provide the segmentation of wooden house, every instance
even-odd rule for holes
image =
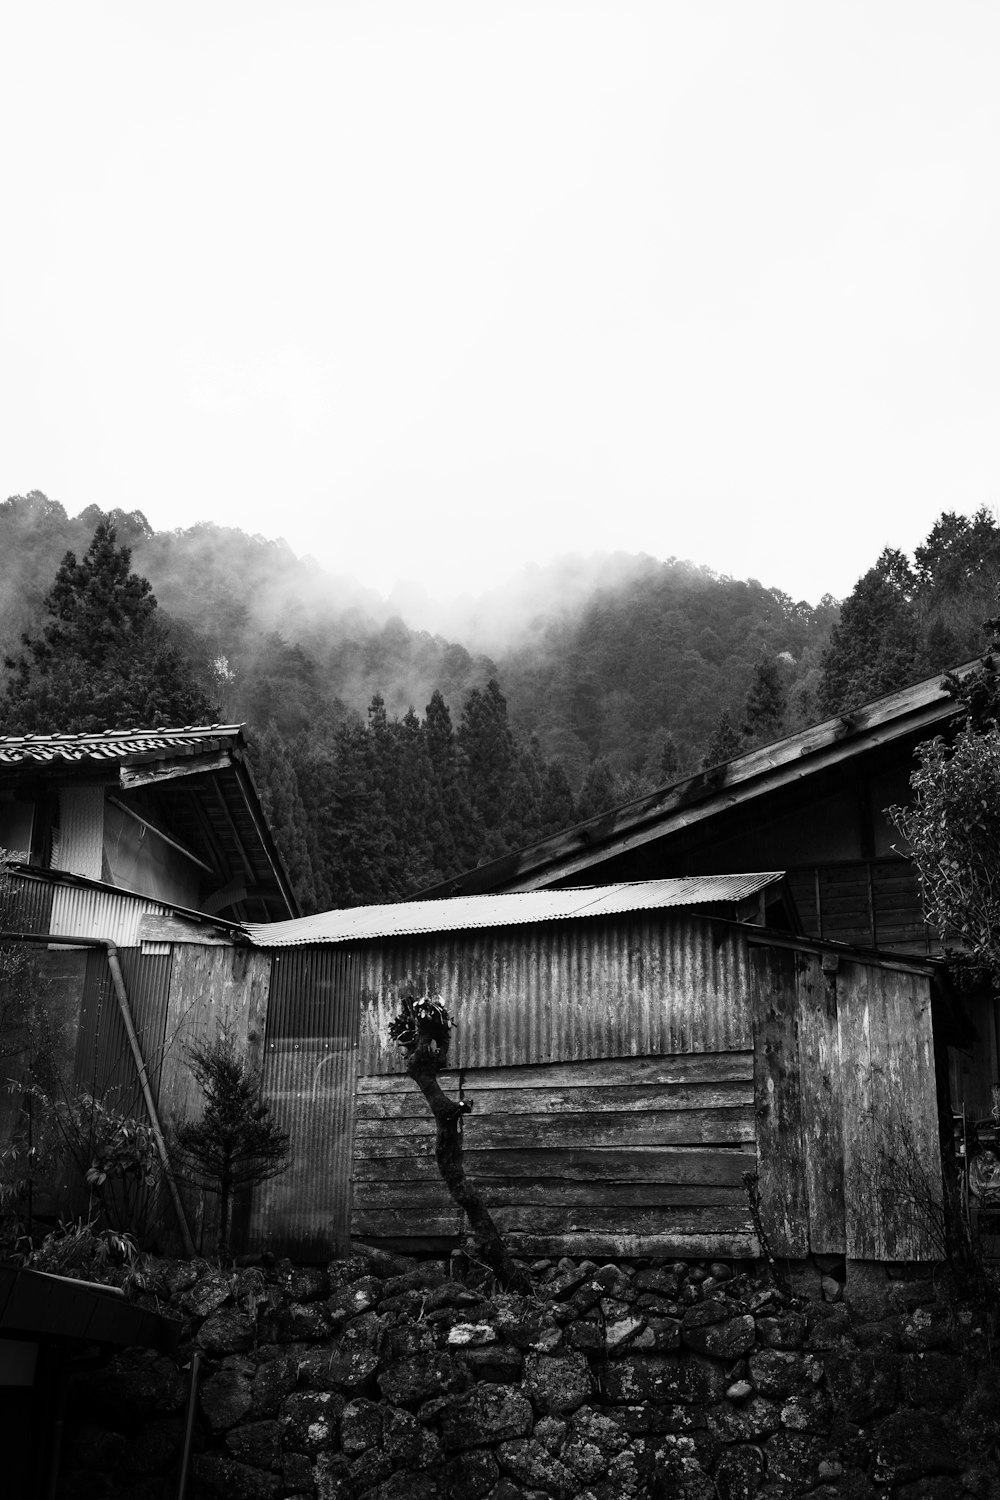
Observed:
[[[83,883],[233,920],[275,921],[299,914],[294,893],[265,818],[247,760],[242,726],[212,726],[178,729],[132,729],[83,734],[0,737],[0,847],[15,857],[21,870],[52,891],[51,932],[61,932],[63,922],[87,903]]]
[[[439,996],[458,1021],[444,1085],[475,1104],[463,1125],[466,1162],[515,1247],[524,1254],[755,1256],[761,1250],[743,1175],[757,1177],[763,1221],[775,1253],[797,1258],[814,1251],[881,1260],[935,1260],[942,1251],[912,1203],[900,1203],[895,1178],[901,1152],[933,1193],[940,1185],[933,1022],[934,963],[871,955],[807,938],[798,931],[780,874],[679,879],[361,908],[247,929],[252,943],[272,959],[264,1045],[266,1094],[297,1149],[293,1171],[258,1190],[252,1220],[253,1243],[313,1254],[353,1235],[388,1247],[441,1249],[457,1243],[461,1219],[437,1178],[429,1113],[389,1037],[388,1026],[408,990]]]
[[[916,872],[885,809],[909,803],[915,749],[922,741],[952,732],[958,715],[939,674],[629,802],[422,893],[431,897],[554,889],[588,882],[631,881],[766,868],[784,871],[806,934],[890,953],[933,956],[941,946],[924,921]],[[1000,1082],[1000,1006],[991,991],[964,997],[968,1026],[949,1056],[952,1107],[972,1119],[991,1115],[994,1085]],[[980,664],[974,660],[955,669],[959,676]]]
[[[165,1093],[186,1097],[186,1071],[168,1047],[175,1012],[199,1006],[208,1018],[252,1002],[255,993],[247,949],[232,947],[239,919],[274,920],[298,915],[296,900],[253,782],[240,725],[110,731],[99,734],[0,737],[0,847],[14,856],[0,880],[0,942],[15,936],[34,956],[34,988],[46,1014],[50,1047],[66,1091],[83,1090],[141,1118],[147,1115],[129,1031],[145,1057],[155,1107],[162,1069],[167,1068]],[[20,1128],[21,1097],[6,1086],[0,1093],[0,1144]],[[179,931],[196,940],[193,945],[165,941]],[[74,1212],[86,1207],[71,1199]]]
[[[351,1235],[389,1247],[446,1249],[457,1242],[462,1226],[435,1173],[428,1111],[389,1039],[388,1025],[408,990],[439,995],[458,1022],[444,1085],[475,1102],[464,1126],[468,1162],[513,1244],[526,1254],[753,1256],[761,1249],[743,1175],[755,1176],[772,1251],[795,1258],[822,1251],[863,1259],[935,1260],[941,1251],[926,1223],[894,1194],[900,1151],[924,1184],[940,1183],[934,1041],[947,1040],[948,1012],[932,960],[869,953],[803,936],[783,876],[763,872],[392,904],[254,925],[146,911],[137,924],[137,947],[116,952],[135,1022],[137,1051],[127,1047],[106,954],[97,944],[84,954],[90,987],[77,1034],[77,1080],[143,1107],[137,1084],[141,1064],[164,1132],[200,1111],[200,1096],[185,1059],[186,1046],[225,1027],[262,1071],[265,1096],[293,1144],[293,1166],[241,1204],[235,1227],[243,1245],[316,1259],[345,1248]],[[182,1210],[195,1243],[211,1250],[212,1203],[184,1190]]]

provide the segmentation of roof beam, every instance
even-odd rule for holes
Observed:
[[[930,693],[926,682],[892,696],[892,712],[886,700],[754,751],[716,769],[715,781],[710,770],[610,813],[606,813],[528,849],[513,860],[510,874],[501,884],[509,891],[531,891],[586,870],[595,864],[697,824],[770,791],[797,783],[816,773],[844,763],[860,751],[923,733],[954,714],[954,703],[934,681],[936,692]],[[486,868],[471,872],[470,888]],[[463,878],[452,883],[461,890]]]

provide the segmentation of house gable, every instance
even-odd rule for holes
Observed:
[[[0,844],[33,868],[58,870],[187,907],[246,920],[277,920],[297,916],[297,905],[285,867],[270,832],[245,757],[245,739],[240,725],[110,732],[84,735],[37,735],[0,738]]]
[[[907,800],[915,746],[947,728],[956,708],[937,675],[649,794],[422,893],[434,897],[492,891],[523,891],[595,881],[646,880],[684,874],[775,868],[786,870],[805,929],[816,935],[875,946],[927,951],[931,941],[923,922],[914,872],[895,846],[898,837],[883,810],[894,802]]]

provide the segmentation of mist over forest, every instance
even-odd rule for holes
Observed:
[[[563,758],[572,783],[579,785],[591,760],[604,755],[617,773],[637,772],[660,755],[665,734],[673,735],[684,763],[696,761],[723,709],[738,712],[760,653],[779,656],[796,723],[809,718],[819,656],[839,611],[829,596],[814,609],[760,583],[721,578],[694,563],[623,554],[567,559],[526,569],[509,586],[442,608],[415,590],[408,615],[402,589],[386,600],[292,552],[286,543],[207,523],[183,530],[155,532],[140,511],[109,513],[138,573],[149,579],[162,612],[218,699],[223,717],[263,728],[271,718],[286,736],[318,724],[333,727],[351,713],[365,715],[373,695],[380,695],[391,718],[424,709],[436,688],[457,715],[468,692],[496,677],[507,699],[513,729],[537,737],[545,754]],[[104,513],[94,505],[72,518],[59,503],[36,492],[0,504],[0,641],[9,655],[22,633],[38,620],[43,598],[66,551],[82,555]],[[450,620],[449,633],[424,622]]]
[[[36,727],[23,691],[30,675],[25,646],[54,614],[52,584],[68,551],[82,559],[104,525],[106,557],[129,548],[131,569],[151,584],[159,621],[197,693],[192,700],[250,728],[255,773],[305,909],[400,898],[674,779],[975,654],[983,647],[982,620],[996,610],[1000,531],[988,511],[964,518],[945,511],[912,559],[893,549],[859,563],[859,582],[843,605],[827,594],[814,606],[757,581],[728,578],[694,562],[623,554],[566,559],[526,570],[506,587],[441,608],[417,587],[398,588],[388,601],[292,552],[287,544],[208,523],[156,533],[140,511],[88,509],[71,518],[62,505],[35,491],[0,503],[0,644],[5,662],[0,734]],[[68,732],[76,721],[43,726]]]

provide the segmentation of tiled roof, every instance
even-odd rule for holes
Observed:
[[[600,886],[415,901],[336,910],[277,923],[244,925],[252,944],[264,948],[345,942],[375,938],[584,918],[642,910],[737,903],[782,880],[781,871],[724,875],[704,875]]]
[[[166,756],[190,755],[223,748],[224,744],[243,743],[241,725],[216,725],[161,729],[123,728],[83,734],[38,734],[18,736],[0,736],[0,765],[103,762],[108,760],[133,762],[139,759],[160,759]]]

